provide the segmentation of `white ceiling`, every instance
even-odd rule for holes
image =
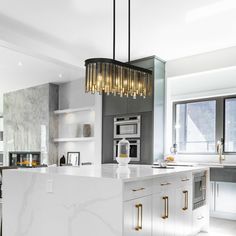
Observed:
[[[34,57],[2,47],[0,47],[0,82],[1,80],[0,92],[4,92],[24,88],[30,86],[34,86],[50,82],[58,84],[78,78],[79,79],[82,75],[83,71],[76,68],[68,67]]]
[[[191,75],[182,76],[174,78],[174,77],[169,79],[169,83],[170,95],[173,100],[180,100],[191,99],[199,97],[218,96],[216,95],[223,96],[221,95],[235,94],[236,88],[236,67],[231,67],[231,68],[215,70],[207,72],[199,73]]]
[[[165,60],[169,60],[232,46],[236,45],[236,28],[234,24],[236,21],[236,7],[235,0],[180,0],[176,1],[170,0],[131,0],[132,7],[131,11],[132,27],[132,58],[137,58],[152,55],[156,55]],[[0,14],[1,14],[22,24],[26,27],[18,27],[22,33],[29,33],[30,29],[43,33],[43,40],[54,40],[55,45],[63,45],[70,53],[75,54],[80,61],[79,64],[89,57],[111,57],[112,51],[112,0],[42,0],[38,1],[34,0],[0,0]],[[127,37],[127,0],[117,0],[117,57],[122,60],[126,60],[127,50],[126,41]]]
[[[82,69],[64,65],[59,63],[51,62],[47,60],[44,60],[21,53],[4,47],[0,47],[0,115],[2,112],[2,96],[4,93],[16,90],[47,83],[49,82],[58,84],[69,81],[77,79],[82,78],[84,72]]]
[[[48,82],[63,82],[83,76],[83,66],[85,58],[96,57],[112,57],[112,0],[11,0],[0,0],[0,41],[8,42],[17,46],[23,53],[0,47],[0,93]],[[180,0],[176,1],[170,0],[131,0],[132,7],[131,12],[132,27],[131,32],[131,60],[147,56],[156,55],[165,60],[169,60],[228,47],[236,45],[236,28],[234,24],[236,20],[236,0]],[[126,61],[127,57],[127,0],[117,0],[117,59]],[[18,61],[22,61],[22,66],[18,66]],[[57,76],[63,74],[62,79]],[[28,55],[37,55],[34,58]],[[42,57],[37,58],[38,54]]]

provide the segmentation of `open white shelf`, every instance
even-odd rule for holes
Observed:
[[[58,138],[54,139],[54,142],[92,142],[94,141],[94,137],[79,137],[77,138]]]
[[[54,114],[63,114],[72,113],[79,112],[90,111],[94,111],[94,107],[84,107],[80,108],[68,109],[60,110],[56,110],[55,109]]]

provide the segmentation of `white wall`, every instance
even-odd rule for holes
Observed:
[[[84,79],[80,79],[71,82],[60,85],[59,90],[59,105],[60,109],[78,108],[85,107],[94,107],[94,111],[87,111],[72,113],[64,115],[59,115],[59,136],[71,138],[72,137],[82,137],[82,127],[84,123],[88,123],[92,125],[92,136],[94,136],[95,140],[94,142],[66,142],[58,144],[58,153],[60,158],[63,155],[67,156],[67,152],[80,152],[81,162],[91,162],[95,164],[101,164],[101,159],[102,121],[102,97],[99,95],[93,95],[86,93],[85,94]]]
[[[60,109],[64,109],[73,108],[83,107],[94,106],[95,104],[95,96],[89,93],[85,93],[85,82],[84,78],[80,78],[82,79],[74,80],[74,81],[62,84],[59,87],[59,105]]]
[[[3,113],[3,95],[0,91],[0,115],[4,114]]]
[[[165,149],[165,153],[168,154],[172,143],[172,139],[173,115],[172,111],[173,107],[173,102],[192,99],[196,99],[200,98],[218,96],[236,94],[236,48],[231,48],[229,49],[221,50],[214,52],[181,59],[173,61],[167,62],[166,83],[166,115],[165,119],[166,123]],[[183,155],[179,156],[179,160],[185,161],[196,162],[202,161],[203,162],[218,162],[218,155]],[[226,162],[236,163],[236,156],[232,155],[226,157]]]

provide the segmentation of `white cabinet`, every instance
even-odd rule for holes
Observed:
[[[173,178],[163,179],[157,184],[155,188],[157,192],[153,194],[153,236],[184,236],[191,235],[192,227],[192,178],[191,174],[186,176],[176,176]]]
[[[192,208],[192,190],[193,186],[192,179],[192,173],[185,173],[184,175],[180,174],[169,177],[155,178],[151,180],[137,181],[126,183],[124,187],[124,236],[134,236],[138,235],[143,236],[186,236],[195,235],[208,227],[209,219],[209,213],[207,213],[208,206],[199,208],[193,211]]]
[[[174,236],[175,220],[175,197],[174,190],[173,190],[169,187],[158,193],[154,194],[153,197],[153,236]]]
[[[235,202],[236,196],[236,183],[220,182],[216,182],[215,189],[215,211],[226,212],[234,214],[236,214],[236,206]]]
[[[235,202],[236,196],[236,183],[226,182],[211,182],[211,205],[210,203],[211,209],[211,215],[215,217],[225,218],[229,219],[236,220],[236,206]]]
[[[210,199],[209,203],[210,209],[211,212],[215,211],[215,182],[210,182]]]
[[[186,236],[191,235],[192,227],[192,185],[185,185],[178,188],[175,195],[176,202],[175,207],[176,213],[175,222],[176,228],[175,233],[176,231],[175,236]]]
[[[208,232],[209,224],[209,208],[206,204],[205,206],[203,206],[194,210],[193,213],[193,217],[192,215],[193,220],[192,227],[192,235],[195,235],[201,231]]]
[[[127,201],[124,204],[124,235],[127,236],[137,236],[135,235],[144,236],[151,236],[152,234],[151,230],[152,228],[152,197],[150,196],[146,196],[144,197],[143,197]]]

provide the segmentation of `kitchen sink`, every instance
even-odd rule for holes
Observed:
[[[223,168],[215,167],[210,167],[210,180],[212,181],[227,182],[231,182],[236,183],[236,166],[234,165],[222,165]]]
[[[213,168],[236,168],[236,164],[222,163],[223,164],[217,163],[199,163],[199,165],[203,166],[207,166]]]
[[[226,168],[236,168],[236,165],[234,164],[224,164],[223,167]]]

